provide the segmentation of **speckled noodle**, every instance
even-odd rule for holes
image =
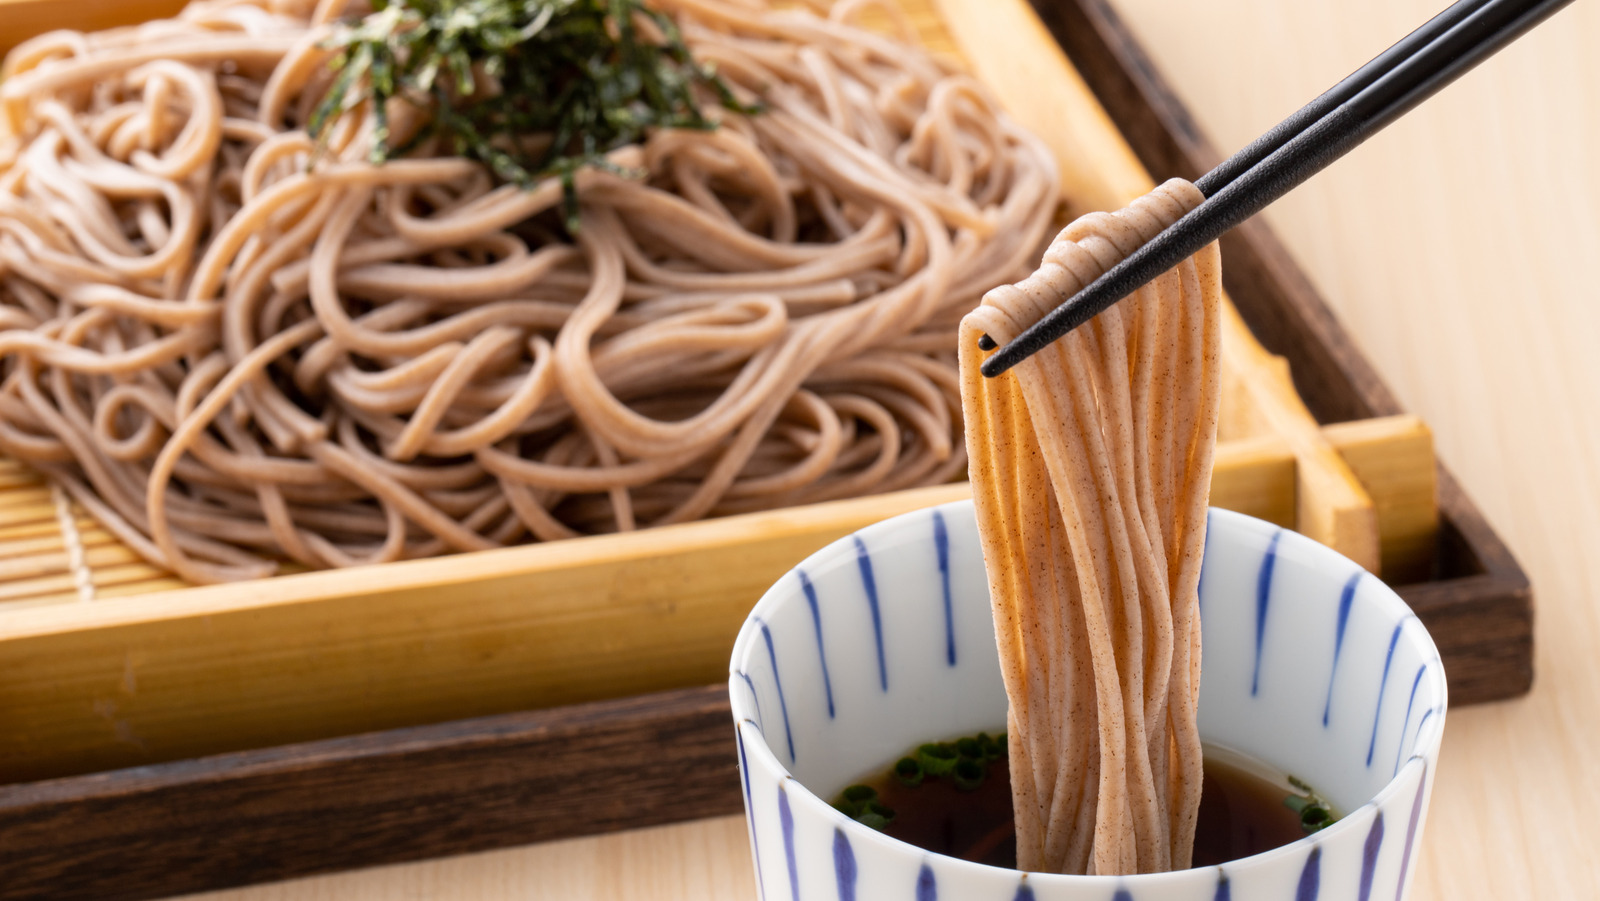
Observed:
[[[729,683],[758,882],[765,901],[953,901],[1366,901],[1403,899],[1414,865],[1445,717],[1446,686],[1436,649],[1421,624],[1392,590],[1345,558],[1294,533],[1233,513],[1211,510],[1198,595],[1206,664],[1199,700],[1199,729],[1204,740],[1240,750],[1306,779],[1347,815],[1329,828],[1275,850],[1215,867],[1126,876],[1074,876],[1004,870],[931,854],[852,821],[823,801],[919,743],[1003,727],[1007,705],[973,506],[963,502],[897,517],[836,542],[805,561],[763,596],[735,645]]]
[[[383,561],[663,524],[950,480],[964,467],[954,353],[956,322],[986,288],[1022,277],[1046,236],[1060,192],[1049,151],[1000,114],[983,88],[916,48],[851,23],[866,2],[840,2],[829,15],[716,0],[661,0],[696,55],[764,112],[745,118],[708,103],[725,122],[715,131],[662,130],[611,159],[649,172],[643,181],[590,170],[578,176],[582,229],[574,241],[559,226],[560,185],[496,186],[483,168],[426,142],[410,157],[374,167],[365,162],[375,120],[364,106],[341,119],[319,154],[305,128],[330,83],[328,23],[360,0],[207,0],[171,20],[105,34],[50,33],[9,54],[0,105],[9,133],[0,143],[0,449],[45,471],[141,556],[195,582],[261,577],[285,557],[314,568]]]
[[[1220,264],[1215,243],[997,379],[982,376],[981,334],[1005,344],[1203,200],[1198,188],[1175,178],[1118,212],[1087,214],[1061,231],[1030,278],[991,290],[961,325],[961,384],[971,476],[1010,706],[1009,756],[1020,866],[1050,872],[1118,875],[1186,868],[1190,862],[1202,783],[1202,753],[1195,720],[1201,648],[1196,598],[1220,398]]]

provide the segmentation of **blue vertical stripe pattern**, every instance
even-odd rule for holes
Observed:
[[[918,876],[916,887],[916,901],[937,901],[938,895],[934,873],[925,862],[921,867]]]
[[[1035,896],[1031,888],[1026,881],[1026,876],[1024,875],[1024,881],[1020,884],[1012,901],[1034,901]]]
[[[812,615],[821,670],[824,684],[829,719],[835,718],[835,708],[820,618],[820,612],[815,589],[810,579],[804,570],[796,569],[797,575]]]
[[[1405,740],[1415,700],[1416,694],[1422,678],[1427,668],[1427,664],[1423,664],[1417,672],[1410,695],[1400,735],[1397,741],[1396,756],[1392,776],[1398,774],[1405,744]]]
[[[1316,901],[1320,888],[1320,863],[1321,849],[1320,845],[1313,845],[1302,870],[1296,892],[1296,901]]]
[[[1363,848],[1362,867],[1358,891],[1357,901],[1369,901],[1371,893],[1377,859],[1381,849],[1384,832],[1384,818],[1381,810],[1377,810]]]
[[[756,620],[759,624],[769,655],[769,659],[772,667],[774,684],[779,698],[789,757],[792,765],[796,759],[795,748],[787,710],[786,701],[777,664],[774,645],[770,630],[764,621]]]
[[[740,769],[743,779],[743,784],[747,806],[753,804],[749,771],[745,749],[742,737],[742,731],[736,723],[736,733],[740,762]],[[748,718],[742,722],[751,722]]]
[[[1436,708],[1431,708],[1424,712],[1419,721],[1412,744],[1412,748],[1414,753],[1417,745],[1420,740],[1423,728],[1428,720],[1433,714],[1437,712]]]
[[[1112,901],[1133,901],[1133,895],[1125,888],[1120,888],[1114,893]]]
[[[751,678],[746,672],[740,671],[737,674],[743,679],[750,691],[757,718],[756,725],[759,731],[764,735],[764,718],[761,712],[758,694]]]
[[[857,864],[850,843],[842,830],[836,827],[834,831],[833,854],[839,900],[844,901],[855,901],[856,895]]]
[[[736,733],[740,762],[740,769],[742,774],[746,801],[747,823],[751,836],[752,856],[755,866],[760,896],[765,899],[765,886],[762,870],[759,842],[755,826],[753,803],[748,763],[741,730],[736,724]],[[755,726],[748,718],[742,722],[750,722]]]
[[[1279,529],[1272,536],[1265,551],[1258,575],[1256,594],[1255,658],[1252,678],[1251,695],[1256,696],[1258,692],[1260,671],[1267,614],[1271,596],[1272,577],[1276,558],[1277,548],[1284,530]]]
[[[869,551],[859,535],[853,535],[853,539],[857,553],[858,564],[869,606],[873,624],[881,689],[887,691],[887,677],[882,625],[877,588]]]
[[[1348,580],[1342,590],[1337,615],[1333,661],[1330,672],[1322,721],[1324,728],[1329,727],[1332,694],[1339,660],[1350,611],[1359,582],[1365,573],[1358,569]]]
[[[1231,901],[1231,889],[1229,880],[1225,872],[1224,873],[1219,866],[1218,871],[1218,880],[1213,898],[1213,901]]]
[[[933,512],[934,541],[943,590],[943,604],[946,628],[946,653],[947,665],[953,667],[957,663],[953,617],[953,610],[948,531],[942,514],[937,508]]]
[[[1394,901],[1401,901],[1404,890],[1413,848],[1413,844],[1419,822],[1424,794],[1427,783],[1427,762],[1425,758],[1421,762],[1421,769],[1418,786],[1411,811],[1402,857],[1401,867]]]
[[[1390,639],[1385,661],[1374,712],[1373,723],[1366,760],[1366,766],[1370,768],[1373,760],[1376,738],[1380,722],[1382,706],[1390,670],[1396,648],[1402,631],[1409,616],[1402,618],[1396,625]]]
[[[793,901],[800,901],[799,876],[797,865],[794,838],[794,821],[784,782],[780,782],[778,788],[779,811],[785,849],[785,855]]]

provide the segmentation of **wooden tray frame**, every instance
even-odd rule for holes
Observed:
[[[739,805],[724,685],[450,722],[0,787],[0,898],[146,898],[738,811]],[[1448,654],[1453,701],[1464,704],[1519,695],[1532,679],[1531,590],[1516,561],[1447,472],[1437,473],[1441,519],[1433,579],[1400,589]],[[1224,239],[1227,287],[1241,314],[1267,348],[1290,359],[1299,393],[1320,422],[1333,423],[1399,413],[1399,406],[1264,223],[1251,222]],[[1035,7],[1150,171],[1193,178],[1219,159],[1104,0],[1034,0]]]

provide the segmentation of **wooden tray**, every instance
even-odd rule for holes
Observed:
[[[79,604],[72,574],[0,575],[0,595],[36,606],[0,614],[0,772],[0,897],[145,897],[721,813],[739,809],[722,676],[732,636],[750,603],[783,569],[831,539],[884,516],[962,495],[958,485],[646,532],[393,566]],[[1525,692],[1531,675],[1530,593],[1519,568],[1447,474],[1434,470],[1426,429],[1399,409],[1271,236],[1252,225],[1225,241],[1227,286],[1239,311],[1270,350],[1286,355],[1309,410],[1330,427],[1318,429],[1292,391],[1285,368],[1237,327],[1230,332],[1230,435],[1215,489],[1218,501],[1298,528],[1382,567],[1430,627],[1444,654],[1457,704]],[[980,4],[907,2],[932,46],[950,49],[953,32],[976,72],[1006,94],[1063,155],[1069,190],[1085,207],[1113,207],[1148,188],[1149,178],[1105,118],[1111,114],[1154,172],[1195,176],[1214,158],[1131,41],[1098,0],[1041,0],[1041,12],[1106,106],[1102,111],[1019,0]],[[170,586],[94,537],[92,523],[80,520],[100,596]],[[59,518],[23,472],[5,472],[0,483],[36,523]],[[3,5],[39,14],[40,0],[11,0]]]
[[[12,728],[0,731],[0,783],[69,776],[302,741],[706,684],[722,676],[733,637],[754,599],[794,563],[830,540],[886,516],[958,496],[963,487],[937,488],[654,530],[339,572],[293,575],[209,588],[187,588],[144,562],[37,477],[16,467],[0,474],[0,700]],[[1213,502],[1298,529],[1400,584],[1427,579],[1433,565],[1438,522],[1430,436],[1415,419],[1383,418],[1321,429],[1291,387],[1286,362],[1262,349],[1230,306],[1224,334],[1224,403]],[[1090,93],[1021,0],[1005,0],[975,16],[978,5],[955,1],[939,7],[911,6],[928,45],[968,62],[1056,150],[1069,208],[1116,208],[1149,188],[1151,182]]]

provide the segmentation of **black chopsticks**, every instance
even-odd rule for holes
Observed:
[[[1564,6],[1572,0],[1460,0],[1195,182],[1206,200],[984,361],[983,375],[993,377],[1014,366],[1177,264],[1305,181]],[[983,350],[991,349],[995,343],[984,335]]]

